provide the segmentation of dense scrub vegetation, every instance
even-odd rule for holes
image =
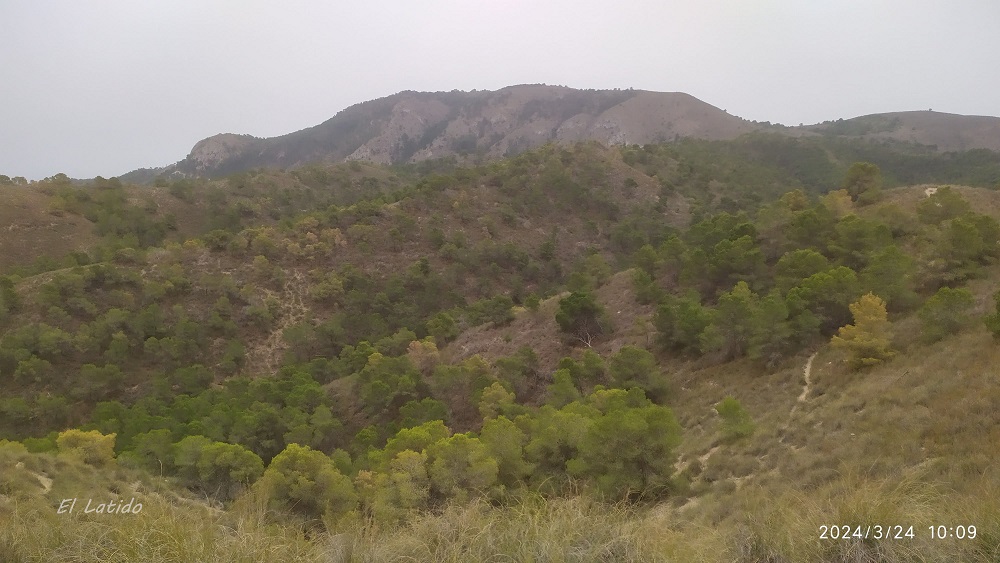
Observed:
[[[50,465],[57,454],[90,466],[168,476],[178,485],[228,507],[251,502],[313,533],[368,524],[400,528],[451,511],[514,510],[583,493],[590,502],[622,502],[625,511],[698,496],[715,480],[705,462],[678,459],[690,421],[678,415],[677,393],[692,381],[679,373],[732,365],[761,375],[827,345],[849,370],[872,370],[908,350],[983,324],[977,303],[1000,255],[1000,223],[962,195],[984,191],[943,187],[914,203],[895,198],[899,182],[951,180],[994,186],[1000,175],[996,154],[932,156],[915,149],[760,135],[728,143],[689,141],[645,147],[546,146],[503,161],[468,167],[445,161],[389,170],[355,163],[285,172],[255,171],[217,182],[165,181],[143,202],[114,179],[76,188],[58,177],[42,183],[55,211],[91,220],[102,241],[98,248],[63,261],[7,272],[0,280],[0,433],[10,459]],[[708,447],[757,447],[755,416],[731,390],[708,410],[722,420]],[[467,353],[544,323],[551,323],[556,348],[524,346],[509,354]],[[600,292],[624,275],[640,318],[624,318]],[[745,561],[782,547],[758,529],[759,544],[734,548]],[[191,225],[157,209],[169,202],[202,213]],[[872,162],[848,160],[863,152]],[[11,480],[0,495],[18,490]]]

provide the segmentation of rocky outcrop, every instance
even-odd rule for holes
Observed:
[[[226,133],[213,136],[197,142],[186,159],[193,163],[196,170],[208,171],[218,167],[228,160],[244,153],[259,140],[249,135],[239,135]]]

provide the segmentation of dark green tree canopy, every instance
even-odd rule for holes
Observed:
[[[609,327],[603,308],[597,302],[593,295],[587,292],[574,292],[559,301],[559,308],[555,317],[560,329],[589,346],[593,340],[606,332]]]

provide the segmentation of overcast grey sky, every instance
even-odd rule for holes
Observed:
[[[983,0],[530,0],[207,1],[88,1],[0,0],[0,174],[38,179],[61,171],[74,177],[115,176],[139,167],[162,166],[184,158],[196,141],[222,131],[272,137],[318,124],[350,105],[405,90],[495,89],[519,83],[542,83],[584,88],[629,88],[686,92],[747,119],[794,125],[882,112],[933,108],[943,112],[1000,116],[1000,1]]]

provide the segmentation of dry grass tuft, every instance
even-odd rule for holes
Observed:
[[[685,529],[671,520],[668,511],[642,512],[624,505],[606,505],[581,497],[547,500],[529,498],[511,507],[494,507],[480,500],[466,505],[451,505],[438,514],[421,517],[403,528],[391,532],[374,528],[363,529],[355,537],[353,552],[358,561],[429,561],[452,562],[481,561],[501,562],[548,561],[712,561],[721,553],[722,542],[717,532],[704,529]]]

